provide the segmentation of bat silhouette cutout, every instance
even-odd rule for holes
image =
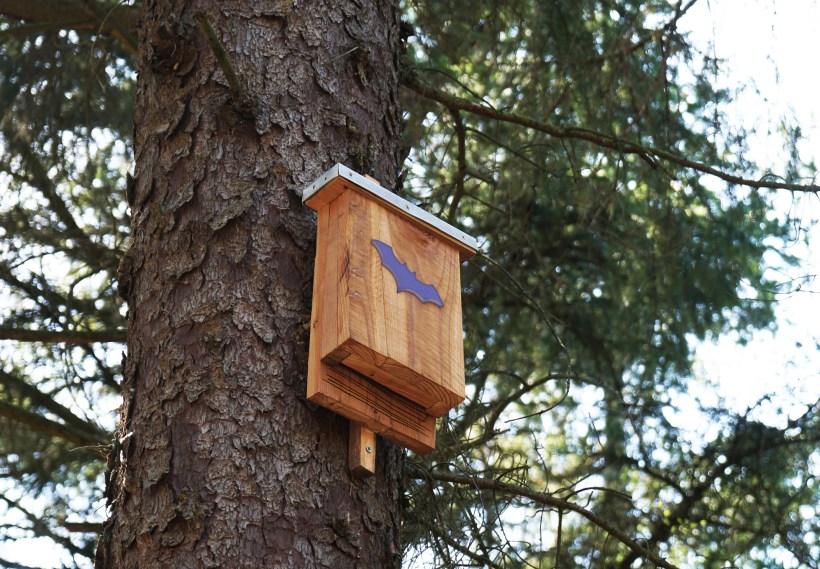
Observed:
[[[416,296],[422,303],[433,303],[441,308],[445,307],[443,301],[434,285],[422,282],[417,277],[415,272],[409,270],[407,264],[400,262],[396,256],[391,246],[381,241],[374,239],[370,241],[379,253],[383,266],[387,268],[396,280],[397,288],[397,292],[409,292]]]

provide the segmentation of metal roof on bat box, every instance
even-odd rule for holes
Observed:
[[[323,205],[328,203],[337,197],[344,190],[345,185],[336,183],[339,179],[349,182],[354,190],[369,194],[382,202],[387,206],[408,215],[418,223],[435,232],[454,244],[459,251],[462,261],[474,255],[478,247],[476,239],[457,228],[453,226],[384,188],[374,181],[340,164],[336,164],[313,182],[303,191],[302,202],[317,211]]]

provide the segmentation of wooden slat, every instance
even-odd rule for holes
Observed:
[[[308,399],[368,428],[380,435],[420,454],[427,454],[435,448],[435,418],[426,414],[423,408],[370,381],[353,371],[343,367],[335,367],[315,361],[315,366],[309,367],[315,375],[308,380]]]
[[[374,474],[376,465],[376,437],[373,431],[351,421],[349,433],[349,468],[353,476],[361,478]]]
[[[464,380],[459,263],[474,253],[474,239],[385,191],[375,182],[338,165],[309,188],[304,202],[318,212],[317,253],[315,267],[307,393],[309,399],[342,415],[361,426],[422,454],[435,448],[435,419],[464,399]],[[405,273],[402,282],[413,282],[413,272],[420,283],[434,286],[441,300],[424,302],[410,292],[398,291],[396,272]],[[353,427],[351,442],[351,471],[366,472],[360,428]],[[386,267],[382,255],[372,243],[374,239],[389,246],[398,262]]]

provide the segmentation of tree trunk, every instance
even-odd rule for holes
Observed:
[[[146,2],[139,43],[135,183],[130,192],[134,240],[120,267],[120,291],[129,302],[129,341],[124,376],[125,398],[107,486],[110,512],[97,552],[97,568],[169,567],[392,567],[401,562],[398,537],[402,451],[380,440],[376,475],[363,481],[350,478],[347,466],[347,421],[304,400],[315,234],[314,214],[300,203],[301,189],[337,161],[377,178],[388,187],[395,183],[402,158],[398,140],[400,125],[398,98],[399,14],[397,3],[378,0],[249,3],[244,0],[216,1],[159,0]]]

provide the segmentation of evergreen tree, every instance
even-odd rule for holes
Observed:
[[[508,567],[816,567],[818,402],[777,423],[754,407],[741,414],[701,405],[695,425],[683,424],[676,412],[693,385],[691,340],[773,327],[777,287],[763,258],[789,265],[790,224],[770,214],[772,191],[818,192],[796,155],[777,178],[744,158],[744,136],[721,115],[731,98],[712,84],[721,62],[695,50],[678,28],[695,2],[414,0],[404,3],[400,52],[397,12],[348,2],[254,7],[243,3],[117,3],[106,0],[0,0],[0,184],[0,280],[2,287],[0,398],[0,540],[40,535],[53,541],[67,565],[90,566],[104,518],[98,566],[180,562],[188,555],[236,566],[259,554],[275,565],[388,566],[404,544],[404,565]],[[378,179],[479,238],[481,254],[462,269],[468,399],[439,424],[438,450],[424,459],[384,444],[377,479],[351,483],[345,467],[346,421],[303,403],[313,219],[297,198],[302,187],[337,160]],[[395,536],[403,472],[402,537]],[[102,508],[107,457],[110,509]],[[395,120],[400,107],[406,112],[403,134]],[[0,553],[0,565],[23,566]]]

